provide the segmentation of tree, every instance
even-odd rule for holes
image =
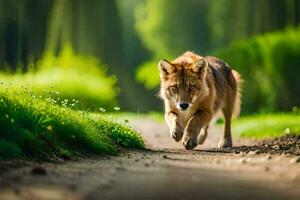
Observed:
[[[139,6],[136,11],[136,28],[146,47],[153,51],[155,55],[175,56],[186,50],[191,50],[199,52],[205,52],[210,48],[208,26],[206,19],[208,1],[194,0],[196,1],[188,1],[174,0],[170,1],[152,0],[148,0],[146,4]]]
[[[45,38],[47,26],[47,17],[52,4],[52,0],[43,0],[39,1],[25,0],[21,1],[15,0],[2,0],[0,8],[0,37],[2,42],[0,44],[0,68],[8,68],[15,71],[18,66],[26,70],[27,63],[34,61],[40,58],[44,47]]]

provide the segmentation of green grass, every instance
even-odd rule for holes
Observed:
[[[116,111],[114,112],[107,112],[95,113],[91,113],[91,117],[95,118],[96,119],[103,117],[110,120],[122,123],[127,123],[131,121],[131,120],[142,119],[148,119],[153,120],[160,123],[164,123],[164,116],[162,112],[150,111],[152,112],[144,113],[125,112],[120,111]]]
[[[17,88],[23,87],[32,90],[37,96],[41,96],[44,98],[55,98],[56,101],[61,101],[65,99],[74,99],[79,100],[78,107],[84,110],[96,110],[100,107],[111,109],[117,105],[116,97],[119,90],[116,86],[116,77],[107,75],[105,66],[98,60],[93,57],[75,54],[70,46],[66,45],[62,51],[58,56],[46,55],[39,62],[28,64],[29,72],[25,73],[17,73],[13,74],[1,72],[0,77],[1,81]]]
[[[257,138],[270,138],[275,137],[282,136],[289,133],[296,134],[300,134],[300,115],[296,113],[280,113],[276,114],[262,114],[242,117],[234,121],[233,122],[233,133],[237,136]]]
[[[109,154],[113,155],[117,154],[119,147],[130,148],[144,148],[143,139],[132,129],[116,122],[112,122],[108,119],[104,117],[96,118],[91,117],[89,113],[81,111],[77,111],[70,108],[74,103],[68,101],[64,101],[63,105],[58,104],[52,99],[46,99],[33,95],[32,91],[27,90],[23,88],[19,89],[8,85],[2,84],[0,87],[0,158],[14,158],[25,157],[49,160],[54,160],[61,157],[76,157],[77,155],[89,153],[98,154]]]

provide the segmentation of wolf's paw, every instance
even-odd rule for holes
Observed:
[[[173,139],[177,142],[178,142],[182,139],[183,135],[183,131],[178,131],[180,130],[176,131],[171,131],[171,135]]]
[[[199,145],[203,144],[205,141],[207,137],[207,132],[205,131],[201,131],[201,132],[198,137],[198,141],[197,141]]]
[[[183,145],[187,150],[191,150],[195,148],[197,145],[198,144],[197,137],[185,137],[183,140]]]
[[[218,147],[221,148],[227,148],[232,147],[232,140],[228,139],[221,139],[218,144]]]

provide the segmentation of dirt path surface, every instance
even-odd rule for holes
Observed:
[[[216,199],[229,200],[240,199],[300,199],[300,165],[297,155],[263,153],[268,151],[269,146],[265,145],[267,150],[262,153],[254,148],[248,148],[247,146],[224,150],[216,149],[217,141],[221,130],[217,128],[210,128],[208,139],[205,144],[193,151],[184,150],[181,143],[176,143],[170,138],[165,124],[149,119],[142,119],[132,120],[132,127],[141,132],[146,141],[147,147],[152,150],[122,152],[120,156],[114,157],[96,157],[58,163],[39,163],[28,161],[8,161],[0,163],[0,199],[202,199],[206,200]],[[254,141],[235,140],[235,145],[255,145]]]

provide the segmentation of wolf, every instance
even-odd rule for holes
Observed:
[[[223,113],[224,119],[224,130],[219,141],[218,146],[220,148],[232,147],[231,122],[233,116],[238,116],[240,112],[241,100],[241,88],[242,80],[240,74],[236,71],[231,69],[229,65],[220,59],[210,56],[204,57],[189,51],[188,51],[170,62],[164,59],[159,62],[158,66],[160,74],[160,90],[159,95],[164,102],[165,114],[165,120],[169,128],[171,136],[176,142],[183,141],[183,146],[189,150],[193,149],[199,144],[203,144],[207,136],[207,132],[211,121],[219,112]]]

